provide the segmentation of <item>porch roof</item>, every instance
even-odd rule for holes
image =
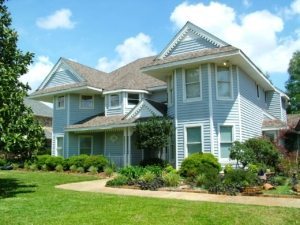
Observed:
[[[262,126],[262,130],[277,130],[285,128],[287,128],[287,124],[284,122],[278,119],[272,119],[274,120],[269,119],[265,119],[263,122]]]

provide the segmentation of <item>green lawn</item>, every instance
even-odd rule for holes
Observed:
[[[135,224],[139,225],[143,224],[154,225],[158,224],[169,225],[174,225],[179,224],[183,225],[204,224],[256,224],[273,224],[300,224],[300,209],[275,207],[250,206],[244,205],[183,201],[133,197],[125,197],[93,193],[83,193],[79,192],[55,189],[55,185],[64,183],[95,179],[95,178],[87,176],[73,175],[54,173],[14,171],[0,171],[0,224],[98,224],[113,225],[122,224],[126,225]]]

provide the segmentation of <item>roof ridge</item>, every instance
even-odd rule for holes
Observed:
[[[76,61],[71,60],[63,57],[61,57],[62,60],[68,62],[66,63],[70,62],[75,64],[79,64],[77,65],[84,67],[88,69],[95,70],[96,72],[100,72],[108,75],[109,73],[102,71],[87,65],[80,63]]]

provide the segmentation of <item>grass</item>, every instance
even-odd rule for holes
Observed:
[[[290,187],[287,183],[286,185],[278,186],[276,186],[276,189],[264,191],[264,194],[279,195],[293,195],[293,192],[291,190],[291,185]]]
[[[149,225],[155,224],[174,225],[179,224],[183,225],[210,224],[237,224],[241,225],[246,224],[270,224],[274,225],[279,224],[300,224],[300,209],[292,208],[255,206],[202,202],[192,202],[188,201],[119,196],[96,193],[89,193],[55,189],[55,185],[64,183],[95,179],[95,177],[89,176],[61,174],[57,173],[35,172],[11,171],[0,172],[0,224],[106,224],[104,225],[112,224],[116,225],[121,224],[131,225],[132,224],[142,224]]]

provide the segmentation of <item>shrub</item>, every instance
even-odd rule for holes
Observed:
[[[18,163],[14,163],[12,164],[13,170],[15,170],[19,169],[20,165]]]
[[[206,180],[206,176],[204,174],[200,174],[195,178],[196,186],[201,187],[203,186]]]
[[[287,179],[285,178],[287,177],[279,176],[272,176],[268,178],[267,182],[271,183],[273,186],[280,186],[285,184]]]
[[[48,171],[49,169],[47,165],[45,164],[43,164],[41,168],[42,171]]]
[[[88,171],[92,174],[97,174],[98,170],[98,168],[94,166],[90,166],[88,169]]]
[[[89,156],[85,158],[83,166],[85,169],[86,170],[92,166],[96,167],[99,169],[97,170],[102,172],[104,169],[108,164],[108,160],[102,155],[92,155],[90,156]]]
[[[70,171],[75,173],[76,171],[77,173],[77,166],[75,165],[71,165],[69,169],[70,169]]]
[[[157,176],[161,176],[162,174],[162,168],[159,166],[155,165],[149,166],[151,165],[147,166],[144,168],[146,172],[148,171],[156,175]]]
[[[45,163],[47,166],[49,170],[55,170],[55,167],[58,165],[62,165],[64,161],[64,159],[62,157],[58,156],[52,156],[46,160]]]
[[[177,173],[176,169],[172,168],[174,167],[170,165],[167,165],[164,169],[163,171],[167,173]]]
[[[6,160],[1,158],[0,159],[0,166],[5,166],[6,164]]]
[[[144,167],[149,166],[154,166],[152,165],[158,166],[162,168],[165,168],[167,166],[167,162],[159,158],[148,158],[150,159],[145,159],[140,162],[140,166]]]
[[[84,167],[84,163],[86,159],[87,158],[90,156],[83,154],[80,155],[71,156],[70,158],[69,158],[65,160],[65,163],[68,168],[69,168],[73,165],[74,165],[78,168],[79,167]]]
[[[209,173],[211,175],[215,174],[216,175],[218,174],[221,169],[221,167],[217,160],[212,154],[208,153],[196,153],[191,155],[184,160],[181,165],[180,174],[185,177],[190,177],[195,178],[197,175],[201,174],[205,174]]]
[[[55,167],[55,171],[58,172],[63,172],[63,166],[60,164],[59,164]]]
[[[30,166],[29,162],[25,162],[23,168],[28,171],[29,169],[30,171]]]
[[[114,178],[115,179],[109,180],[106,184],[106,186],[119,186],[126,185],[128,181],[128,178],[127,177],[123,175],[120,175]]]
[[[140,189],[145,190],[153,190],[153,191],[158,189],[159,188],[164,186],[164,182],[162,178],[160,177],[154,177],[154,179],[147,179],[149,180],[148,182],[144,180],[140,180],[139,179],[138,184],[140,188]],[[151,176],[150,174],[149,177]]]
[[[227,164],[224,169],[224,172],[225,174],[232,171],[233,169],[232,165],[231,164]]]
[[[111,167],[105,167],[104,170],[104,172],[107,177],[111,177],[112,176],[114,171],[113,170]]]
[[[173,172],[169,173],[163,174],[162,178],[164,182],[165,186],[172,187],[177,187],[179,185],[180,181],[180,176],[176,173]]]
[[[35,164],[31,164],[29,167],[30,170],[33,171],[37,171],[38,169],[37,165]]]
[[[258,179],[257,174],[254,173],[250,171],[248,171],[241,169],[236,169],[229,172],[224,175],[224,184],[227,185],[233,185],[238,188],[241,188],[258,184]]]
[[[38,155],[35,160],[36,161],[34,161],[38,168],[41,169],[42,169],[42,166],[45,165],[47,160],[53,156],[49,155]]]
[[[123,168],[119,170],[119,172],[120,174],[126,176],[129,180],[133,181],[131,180],[136,180],[142,175],[145,173],[145,169],[143,167],[137,166],[129,166],[124,168]]]
[[[79,173],[84,173],[85,171],[83,167],[79,167],[75,170]]]
[[[257,165],[253,164],[249,164],[248,166],[248,170],[253,173],[256,174],[258,174],[259,170],[259,167]]]
[[[149,171],[148,171],[140,177],[140,180],[143,181],[148,182],[146,183],[151,182],[155,179],[156,176],[153,172]]]

